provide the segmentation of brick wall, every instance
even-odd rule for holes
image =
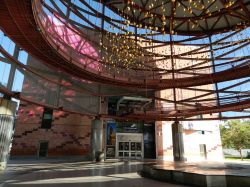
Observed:
[[[43,107],[36,106],[30,104],[22,103],[19,108],[15,131],[14,138],[11,151],[11,156],[38,156],[39,143],[44,140],[49,141],[48,156],[80,156],[88,156],[90,153],[90,149],[91,119],[85,116],[81,116],[77,114],[70,114],[60,111],[54,111],[53,116],[53,120],[51,129],[40,129],[42,119],[43,111]]]

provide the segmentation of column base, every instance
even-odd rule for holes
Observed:
[[[5,170],[7,165],[7,162],[0,162],[0,170]]]

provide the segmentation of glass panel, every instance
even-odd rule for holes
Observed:
[[[125,149],[123,150],[129,150],[129,142],[125,142]]]
[[[141,142],[137,142],[136,145],[136,149],[137,151],[141,151]]]
[[[140,152],[136,154],[137,157],[141,157],[141,153]]]
[[[131,150],[136,150],[135,147],[135,142],[131,142]]]
[[[135,152],[131,152],[131,157],[135,157],[136,155],[136,153]]]
[[[7,86],[9,77],[11,65],[0,61],[0,86],[8,87]]]
[[[129,157],[129,152],[124,152],[124,157]]]
[[[123,157],[123,152],[119,152],[119,157]]]
[[[24,74],[18,70],[16,69],[13,83],[12,90],[12,91],[21,92],[22,90],[24,78]]]
[[[124,142],[119,142],[119,150],[124,150]]]
[[[48,129],[50,129],[52,124],[53,116],[53,109],[47,108],[45,106],[43,116],[41,127],[41,128]]]

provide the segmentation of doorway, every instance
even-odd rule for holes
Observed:
[[[207,159],[207,155],[206,144],[200,144],[200,156],[205,159]]]
[[[144,157],[143,152],[143,134],[139,133],[117,133],[117,146],[116,157],[121,158],[128,158],[141,159]]]
[[[47,141],[40,141],[39,147],[39,151],[38,156],[41,157],[47,157],[48,153],[48,146],[49,142]]]

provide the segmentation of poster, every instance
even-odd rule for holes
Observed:
[[[107,123],[107,139],[106,143],[107,141],[106,150],[106,158],[115,158],[116,142],[116,124],[114,123]]]
[[[107,145],[111,145],[115,146],[116,144],[116,124],[114,123],[108,123],[107,126]]]
[[[106,148],[106,158],[115,158],[115,146],[109,145],[107,145]]]

